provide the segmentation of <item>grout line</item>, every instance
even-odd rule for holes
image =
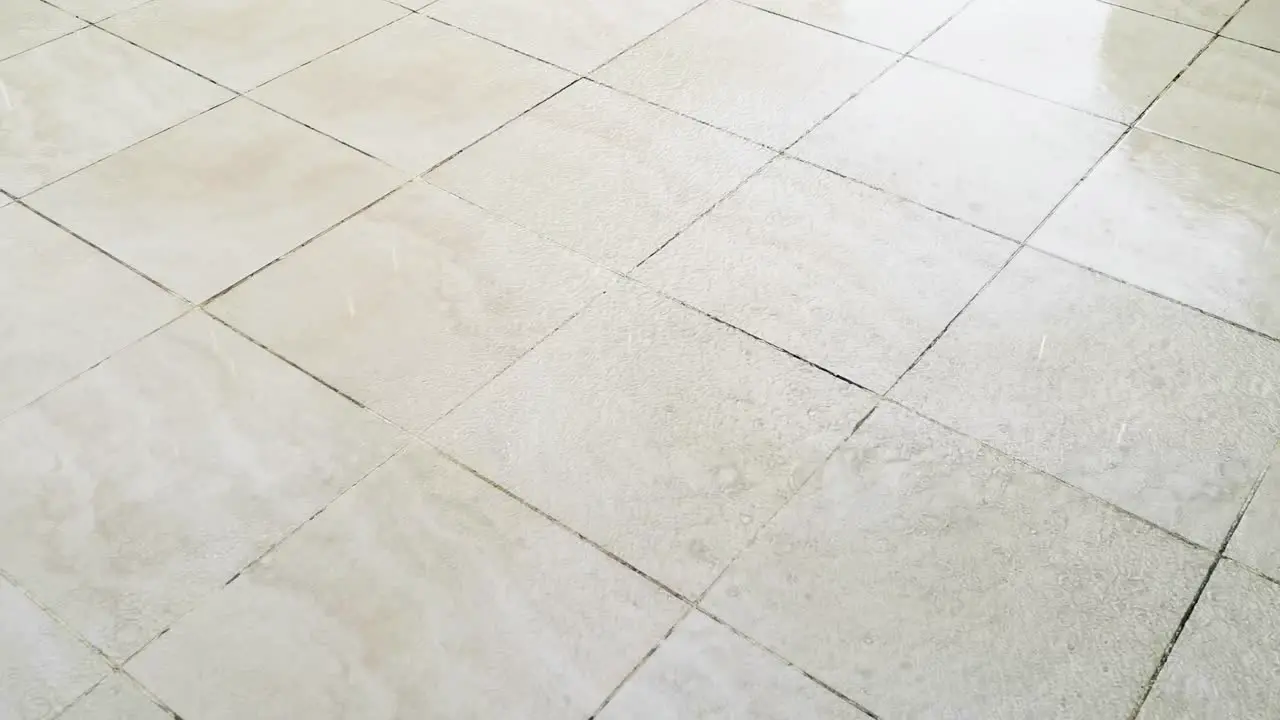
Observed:
[[[584,77],[581,73],[565,67],[558,64],[484,36],[465,27],[458,25],[424,12],[432,3],[418,10],[411,10],[411,12],[423,18],[464,33],[470,36],[484,41],[538,62],[560,70],[571,75],[576,79],[580,79]]]
[[[731,0],[737,4],[805,26],[845,39],[851,40],[901,56],[904,52],[869,40],[851,35],[770,9],[753,4],[750,0]],[[951,20],[950,16],[943,22],[943,26]],[[929,33],[931,34],[940,29],[942,24]]]
[[[700,0],[686,10],[626,47],[622,50],[609,57],[584,75],[590,76],[626,53],[644,43],[664,30],[704,6],[709,0]]]
[[[691,605],[686,605],[685,609],[681,615],[649,651],[643,655],[633,667],[626,673],[622,679],[605,697],[587,717],[587,720],[595,720],[627,683],[649,660],[685,620],[697,610]]]

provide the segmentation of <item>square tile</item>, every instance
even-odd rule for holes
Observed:
[[[1243,0],[1105,0],[1111,4],[1135,10],[1178,22],[1187,24],[1213,32],[1220,30],[1242,4]]]
[[[3,89],[4,132],[0,134],[0,188],[19,197],[99,160],[231,98],[230,93],[193,74],[95,28],[86,28],[0,62],[0,85]]]
[[[6,58],[62,36],[85,26],[84,22],[40,0],[7,0],[0,8],[0,59]]]
[[[111,670],[101,656],[72,635],[66,628],[49,616],[16,587],[0,576],[0,716],[17,720],[47,720],[90,688]]]
[[[252,95],[257,100],[411,173],[422,173],[572,82],[574,77],[564,71],[424,17],[414,16],[400,21],[264,86]]]
[[[429,449],[414,447],[387,463],[132,661],[127,667],[184,718],[235,720],[248,717],[351,718],[585,718],[686,610],[682,604],[634,573]]]
[[[46,0],[52,4],[89,22],[98,22],[120,12],[142,4],[149,0]]]
[[[1124,126],[908,58],[877,80],[797,144],[792,154],[1020,241],[1027,236],[1119,136]]]
[[[1268,48],[1280,52],[1280,0],[1250,0],[1222,32],[1227,37]]]
[[[588,73],[699,4],[699,0],[646,0],[642,2],[618,2],[614,0],[435,0],[424,11],[429,15],[494,41],[580,74]]]
[[[1280,338],[1280,175],[1143,131],[1133,131],[1112,151],[1031,239],[1031,244],[1137,285]]]
[[[1020,253],[892,392],[896,398],[951,427],[985,441],[1098,496],[1207,547],[1218,547],[1261,471],[1280,432],[1280,344],[1033,251]]]
[[[7,501],[0,507],[0,565],[55,614],[114,659],[128,657],[388,456],[404,442],[396,430],[197,311],[119,353],[62,388],[0,422],[0,490]]]
[[[751,5],[813,25],[900,52],[908,51],[945,23],[965,6],[969,0],[911,0],[909,9],[904,8],[900,0],[768,0],[744,0]]]
[[[1248,720],[1273,716],[1280,705],[1280,586],[1252,574],[1229,561],[1224,561],[1217,568],[1155,684],[1137,720]]]
[[[4,352],[0,354],[0,419],[177,316],[187,307],[184,303],[18,204],[0,209],[0,337],[4,337]]]
[[[108,678],[79,700],[68,710],[57,718],[60,720],[173,720],[174,716],[157,705],[140,690],[135,684],[122,674],[116,673]]]
[[[601,82],[754,140],[780,148],[790,144],[884,70],[899,56],[894,54],[729,0],[712,0],[679,19],[592,75]]]
[[[108,252],[193,301],[203,301],[387,193],[403,180],[405,175],[256,104],[241,98],[184,123],[29,197],[29,204]]]
[[[689,598],[699,595],[870,408],[873,397],[702,315],[649,292],[625,285],[607,294],[435,426],[428,435],[448,453]]]
[[[913,55],[1015,89],[1122,122],[1131,123],[1212,38],[1209,33],[1093,0],[1045,0],[1029,3],[1022,0],[977,0],[921,46]]]
[[[490,215],[470,204],[424,183],[415,183],[373,206],[213,303],[210,310],[251,336],[401,426],[421,431],[481,387],[606,288],[614,276],[584,259]]]
[[[1276,171],[1280,173],[1280,139],[1274,130],[1280,126],[1280,54],[1224,38],[1218,38],[1156,103],[1140,123],[1143,128]]]
[[[1213,557],[986,447],[895,406],[883,404],[711,590],[703,607],[885,718],[1122,718],[1131,712]]]
[[[886,391],[1014,251],[1013,243],[795,160],[780,159],[746,184],[638,269],[635,277],[732,324],[871,389]]]
[[[707,720],[869,720],[868,716],[799,672],[707,616],[695,611],[679,624],[595,718],[599,720],[653,720],[657,718],[685,718]]]
[[[1280,450],[1274,454],[1271,466],[1246,511],[1230,542],[1227,553],[1230,557],[1252,567],[1280,583]]]
[[[354,40],[406,14],[406,9],[383,0],[326,0],[318,4],[310,0],[156,0],[110,18],[102,27],[226,86],[244,92]]]
[[[475,145],[427,176],[431,182],[622,272],[632,268],[765,163],[772,155],[761,147],[588,81],[579,82]]]

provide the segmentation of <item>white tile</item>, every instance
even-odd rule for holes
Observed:
[[[1229,556],[1280,582],[1280,451],[1274,454],[1271,466],[1254,496],[1232,538],[1227,551]]]
[[[750,4],[813,25],[901,52],[906,52],[940,27],[965,6],[968,0],[911,0],[909,7],[904,7],[901,0],[744,0]]]
[[[0,8],[0,59],[6,58],[59,37],[83,27],[86,23],[40,0],[7,0]]]
[[[105,680],[77,702],[57,720],[173,720],[173,715],[159,707],[149,698],[130,680],[117,672]]]
[[[475,719],[586,717],[685,611],[683,605],[644,579],[432,451],[415,447],[390,461],[132,661],[127,668],[183,717],[201,720],[239,720],[246,717]]]
[[[1187,24],[1213,32],[1220,30],[1242,4],[1244,0],[1105,0],[1112,4],[1128,8],[1178,22]]]
[[[46,0],[52,4],[89,22],[97,22],[118,13],[141,4],[149,0]]]
[[[1280,52],[1280,0],[1250,0],[1222,32],[1227,37],[1261,46]]]
[[[1123,718],[1132,710],[1210,563],[1211,556],[998,453],[895,406],[883,404],[712,589],[703,605],[712,613],[886,718]]]

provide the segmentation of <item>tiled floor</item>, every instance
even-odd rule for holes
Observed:
[[[1280,0],[5,0],[0,6],[0,720],[584,720],[1277,720],[1280,708]]]

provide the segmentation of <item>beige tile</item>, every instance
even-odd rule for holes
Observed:
[[[758,527],[794,492],[870,407],[871,396],[676,303],[631,287],[620,287],[598,301],[434,427],[428,434],[439,446],[473,468],[686,596],[698,595],[748,542]]]
[[[906,52],[942,25],[965,6],[968,0],[911,0],[908,8],[899,0],[744,0],[750,4],[813,25],[901,52]]]
[[[596,72],[593,76],[602,82],[751,139],[780,148],[790,144],[895,61],[897,55],[728,0],[711,0]]]
[[[1217,548],[1232,524],[1280,432],[1280,345],[1138,290],[1028,250],[1000,274],[891,394],[949,426],[992,444],[1105,499],[1206,546]]]
[[[874,390],[886,391],[1016,248],[1013,243],[792,159],[777,161],[640,267],[635,277],[755,335]]]
[[[173,715],[162,709],[143,693],[134,683],[118,672],[105,680],[63,714],[57,720],[173,720]]]
[[[977,0],[914,52],[915,56],[1037,96],[1126,123],[1132,122],[1211,39],[1210,33],[1093,0],[1045,0],[1030,3],[1019,0]]]
[[[1280,172],[1280,138],[1274,130],[1280,126],[1280,53],[1250,46],[1225,38],[1218,38],[1158,101],[1139,124],[1146,129]]]
[[[6,110],[0,141],[0,188],[19,197],[201,112],[229,98],[231,94],[197,76],[95,28],[87,28],[0,62],[0,102]]]
[[[647,0],[643,2],[618,2],[614,0],[436,0],[425,8],[427,14],[502,44],[581,74],[586,74],[667,24],[698,4],[699,0]]]
[[[1122,718],[1131,711],[1208,567],[1211,556],[977,443],[892,405],[882,405],[713,588],[703,606],[885,718]]]
[[[891,69],[796,145],[795,155],[1018,240],[1030,233],[1124,130],[1122,126],[960,74],[908,59]]]
[[[245,91],[339,47],[406,14],[406,9],[383,0],[328,0],[318,3],[308,0],[155,0],[105,21],[104,28],[226,86]]]
[[[425,171],[572,82],[573,75],[424,17],[413,16],[362,39],[259,89],[252,97],[269,106],[414,174]]]
[[[46,720],[91,687],[109,671],[109,666],[100,655],[78,640],[63,626],[50,617],[17,588],[0,576],[0,717],[16,720]]]
[[[1105,0],[1111,4],[1132,9],[1190,25],[1214,32],[1218,31],[1241,5],[1243,0]]]
[[[1280,704],[1280,586],[1252,574],[1229,561],[1223,561],[1216,570],[1171,654],[1137,720],[1249,720],[1274,716]]]
[[[1103,161],[1031,240],[1031,244],[1148,289],[1280,338],[1280,241],[1280,175],[1143,131],[1134,131]]]
[[[0,566],[72,627],[117,660],[135,651],[395,450],[402,441],[398,431],[198,312],[173,323],[0,423],[0,490],[7,501],[0,507]]]
[[[606,288],[614,276],[584,259],[492,217],[476,207],[423,183],[416,183],[381,202],[237,288],[211,306],[214,313],[392,421],[418,431],[426,427],[482,386]]]
[[[1250,0],[1223,32],[1225,36],[1271,49],[1280,52],[1280,0]]]
[[[184,718],[235,720],[248,717],[351,718],[585,718],[684,612],[684,606],[644,579],[432,451],[417,446],[390,461],[131,662],[128,668]]]
[[[45,43],[82,27],[85,23],[40,0],[7,0],[0,8],[0,60]]]
[[[1227,553],[1231,557],[1262,572],[1280,583],[1280,450],[1273,455],[1272,464],[1247,509],[1231,540]]]
[[[581,81],[480,142],[430,174],[429,181],[620,271],[632,268],[767,161],[771,155],[765,149],[588,81]]]
[[[97,22],[120,12],[142,4],[149,0],[46,0],[52,4],[89,22]]]
[[[249,101],[236,100],[151,139],[31,196],[28,201],[37,209],[171,289],[194,301],[203,301],[387,193],[404,178],[403,174]]]

